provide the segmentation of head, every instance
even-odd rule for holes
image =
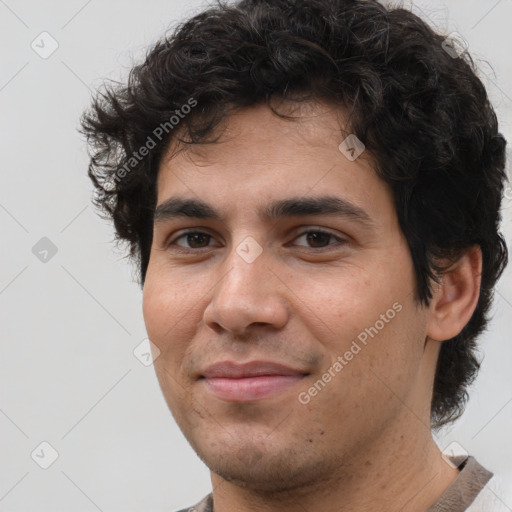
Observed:
[[[493,289],[507,262],[507,249],[499,230],[505,159],[505,140],[498,132],[497,119],[467,51],[456,58],[445,51],[441,36],[408,10],[387,8],[372,0],[246,1],[212,7],[183,24],[149,51],[144,62],[132,70],[127,85],[106,86],[82,120],[93,153],[88,173],[98,191],[95,203],[114,223],[117,239],[127,242],[130,255],[138,266],[144,297],[144,316],[149,337],[161,353],[154,363],[165,398],[185,436],[211,469],[241,483],[251,467],[251,480],[264,486],[282,476],[301,485],[320,465],[324,470],[351,451],[370,446],[382,430],[413,423],[424,416],[434,429],[455,420],[463,412],[468,387],[477,374],[476,339],[485,327]],[[205,384],[204,371],[211,363],[225,361],[270,360],[295,368],[301,377],[270,398],[239,403],[213,396]]]

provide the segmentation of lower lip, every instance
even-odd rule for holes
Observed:
[[[268,375],[264,376],[243,378],[210,378],[204,379],[208,389],[212,394],[221,399],[227,401],[254,401],[271,396],[283,391],[292,386],[302,379],[304,375],[294,375],[290,376],[278,375]]]

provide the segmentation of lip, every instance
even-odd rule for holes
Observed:
[[[268,361],[252,361],[244,363],[237,363],[230,361],[222,361],[209,366],[201,372],[201,377],[208,378],[217,378],[236,379],[254,377],[278,375],[283,376],[305,375],[307,372],[287,366],[282,364]]]
[[[280,393],[291,387],[309,374],[302,370],[293,368],[277,363],[266,361],[254,361],[240,364],[229,361],[223,361],[207,367],[201,374],[200,378],[205,384],[208,391],[216,397],[228,402],[255,401]]]

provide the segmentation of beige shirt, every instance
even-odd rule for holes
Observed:
[[[474,509],[470,507],[480,493],[485,489],[493,474],[480,465],[474,458],[470,456],[459,466],[460,473],[437,501],[426,512],[470,512]],[[213,497],[211,493],[198,503],[192,507],[178,511],[179,512],[214,512],[213,505]],[[486,509],[485,512],[491,512],[492,508]]]

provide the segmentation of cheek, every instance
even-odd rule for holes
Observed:
[[[155,364],[160,360],[178,364],[184,347],[180,340],[186,339],[184,331],[190,323],[190,314],[191,304],[186,292],[186,287],[175,281],[171,283],[162,276],[148,271],[143,294],[143,315],[147,333],[149,338],[159,349],[161,353]]]
[[[298,315],[313,339],[319,340],[323,346],[325,371],[339,356],[343,358],[343,378],[335,379],[337,384],[345,388],[344,382],[361,381],[361,386],[355,394],[367,394],[366,386],[378,388],[383,384],[368,378],[368,371],[373,370],[385,379],[392,380],[397,377],[400,381],[412,366],[417,366],[417,360],[421,353],[421,330],[422,320],[414,307],[411,289],[412,275],[403,261],[401,279],[396,278],[395,268],[376,263],[365,262],[361,265],[348,268],[334,268],[328,273],[305,273],[295,277],[296,282],[290,282],[290,287],[297,295],[296,306],[299,310]],[[393,369],[402,369],[393,376]],[[353,395],[354,391],[343,389]],[[395,259],[395,266],[400,262]]]
[[[392,305],[385,293],[376,285],[375,280],[370,277],[371,271],[369,265],[358,267],[343,265],[339,265],[328,269],[311,270],[298,273],[289,279],[287,284],[296,297],[292,299],[301,321],[306,322],[308,328],[315,337],[323,342],[330,340],[329,344],[342,350],[345,344],[371,323],[371,326],[378,318],[378,314]]]
[[[182,365],[191,334],[186,331],[187,327],[191,322],[186,312],[188,305],[184,303],[184,296],[183,289],[174,282],[172,286],[160,276],[156,276],[148,271],[143,293],[143,313],[147,334],[152,343],[158,347],[159,355],[154,361],[154,369],[164,396],[170,409],[177,420],[181,418],[183,405],[187,400],[185,392],[187,381]]]
[[[157,286],[154,280],[150,279],[148,274],[145,284],[143,294],[143,316],[149,339],[160,348],[160,340],[165,324],[164,319],[166,315],[166,310],[165,305],[167,302],[167,298],[162,289]]]

